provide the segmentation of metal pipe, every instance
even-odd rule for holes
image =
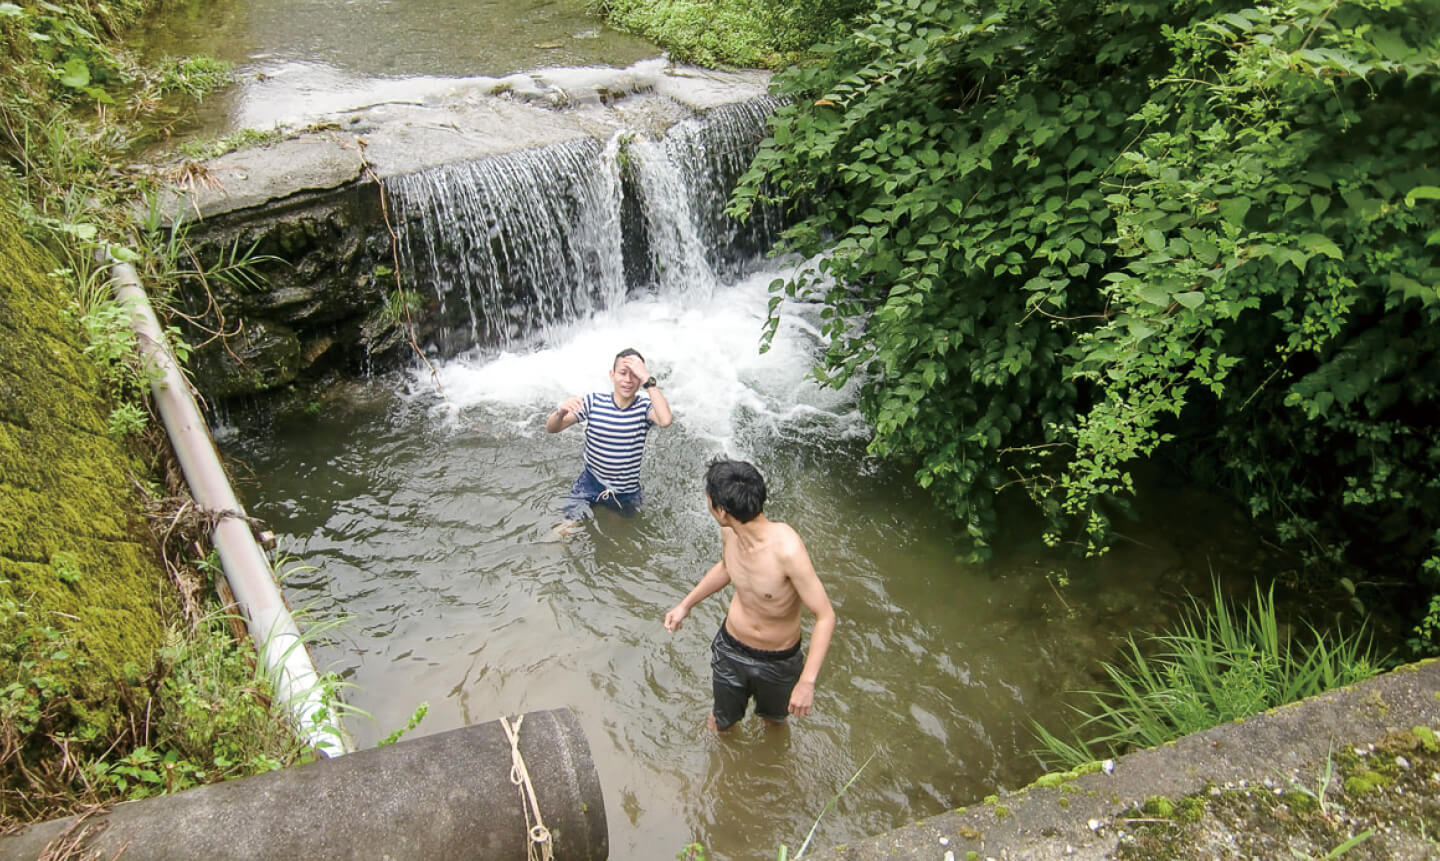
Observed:
[[[219,556],[225,577],[246,620],[262,664],[274,687],[277,699],[289,708],[299,734],[323,755],[336,756],[351,750],[334,709],[325,705],[321,683],[295,622],[281,594],[269,562],[255,538],[242,507],[235,496],[188,383],[170,351],[152,307],[132,266],[116,262],[112,268],[112,285],[122,308],[128,309],[146,367],[150,371],[153,397],[195,502],[215,519],[211,539]]]

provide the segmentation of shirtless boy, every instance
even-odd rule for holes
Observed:
[[[762,512],[766,495],[765,480],[751,463],[718,457],[708,465],[706,477],[707,505],[721,527],[722,557],[679,604],[664,615],[664,626],[675,633],[696,604],[730,584],[735,587],[728,611],[712,642],[712,676],[714,703],[708,726],[719,732],[727,729],[745,715],[750,696],[756,699],[756,713],[772,725],[783,723],[788,714],[805,717],[812,709],[816,681],[836,624],[836,615],[798,534],[787,524],[770,521]],[[808,658],[801,648],[801,605],[815,616]]]

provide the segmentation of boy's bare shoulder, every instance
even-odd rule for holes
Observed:
[[[798,533],[788,523],[772,521],[772,538],[777,554],[787,558],[806,552],[804,543]]]

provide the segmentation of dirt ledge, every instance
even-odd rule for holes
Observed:
[[[1432,660],[1402,667],[1380,677],[1117,759],[1112,770],[1047,775],[1032,785],[853,844],[833,847],[814,856],[822,861],[872,861],[897,858],[970,859],[1102,859],[1322,858],[1342,848],[1345,859],[1440,859],[1440,746],[1435,731],[1440,722],[1440,661]]]

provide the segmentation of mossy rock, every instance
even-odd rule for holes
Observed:
[[[166,582],[146,528],[140,519],[131,476],[144,472],[123,445],[105,432],[110,408],[97,370],[84,353],[84,340],[77,323],[64,313],[70,301],[48,273],[57,267],[46,252],[24,238],[9,211],[0,211],[0,432],[0,645],[0,672],[12,679],[22,676],[16,661],[33,646],[32,632],[53,632],[64,640],[63,659],[49,666],[49,674],[68,692],[72,720],[108,734],[119,718],[122,683],[150,664],[164,632],[159,597]]]

